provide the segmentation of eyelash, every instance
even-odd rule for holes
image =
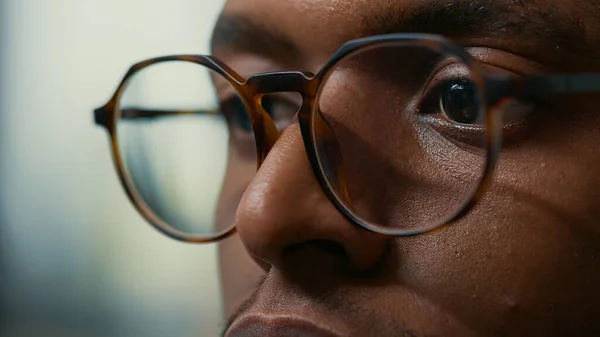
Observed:
[[[473,145],[477,145],[484,138],[485,128],[484,123],[475,124],[457,123],[447,114],[442,103],[442,96],[451,84],[471,82],[469,77],[453,72],[452,76],[439,76],[450,67],[445,66],[434,74],[425,86],[412,109],[420,120],[430,126],[443,136],[451,141]],[[237,95],[232,95],[223,99],[220,104],[222,112],[227,118],[231,126],[245,134],[252,133],[252,126],[242,101]],[[510,110],[504,112],[504,116],[511,116],[505,122],[504,126],[508,136],[506,140],[510,142],[510,138],[526,131],[523,127],[523,120],[538,108],[538,102],[522,102],[512,101]],[[297,111],[296,107],[286,98],[270,97],[265,97],[263,102],[266,110],[272,117],[281,131],[287,127]],[[288,112],[293,110],[293,114]]]
[[[442,111],[441,96],[444,90],[451,84],[470,82],[470,80],[466,77],[456,77],[452,78],[448,78],[440,80],[431,80],[436,83],[426,85],[417,101],[415,112],[422,116],[430,116],[439,115],[438,119],[442,117],[444,121],[448,123],[454,123],[449,116]],[[466,124],[460,124],[466,126],[475,127],[474,125]]]
[[[417,102],[416,108],[414,110],[419,117],[430,125],[443,136],[451,141],[476,147],[481,148],[486,126],[482,123],[476,124],[467,124],[454,121],[444,110],[442,99],[443,91],[449,87],[451,83],[471,82],[468,78],[459,76],[452,78],[448,78],[436,81],[433,85],[425,88],[422,95]],[[505,138],[508,143],[517,138],[518,134],[526,131],[523,126],[530,115],[538,109],[541,104],[538,102],[511,101],[507,106],[507,110],[503,111],[504,121],[503,127],[505,132]]]

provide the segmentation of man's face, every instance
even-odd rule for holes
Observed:
[[[287,127],[244,193],[240,206],[222,201],[222,221],[235,221],[239,233],[221,244],[222,281],[227,315],[234,315],[229,330],[235,336],[300,335],[381,336],[509,336],[600,335],[600,177],[600,95],[559,96],[526,116],[528,128],[518,147],[503,149],[493,184],[481,203],[468,215],[449,228],[412,237],[392,238],[374,234],[346,221],[324,195],[310,167],[297,123]],[[600,61],[598,5],[592,0],[487,1],[473,2],[464,13],[451,12],[455,1],[417,0],[228,0],[215,36],[215,56],[243,76],[270,71],[301,70],[316,72],[344,41],[373,34],[398,32],[414,10],[428,6],[437,11],[423,27],[435,27],[436,20],[444,22],[435,33],[446,35],[469,50],[481,63],[520,75],[600,71]],[[443,11],[463,21],[492,5],[494,14],[484,24],[453,31]],[[449,153],[445,160],[460,160]],[[227,34],[226,45],[217,40]],[[241,187],[251,180],[238,179]]]

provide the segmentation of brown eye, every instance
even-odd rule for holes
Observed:
[[[479,93],[475,84],[469,80],[453,80],[442,83],[439,91],[440,101],[439,101],[441,112],[450,120],[457,123],[474,125],[482,123],[482,111],[479,97]]]

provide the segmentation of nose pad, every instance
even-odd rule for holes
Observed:
[[[259,120],[258,127],[255,131],[255,135],[257,144],[257,149],[259,149],[259,168],[266,158],[266,157],[276,142],[280,135],[280,133],[275,123],[271,117],[262,106],[261,101],[262,97],[257,97],[254,103],[254,110],[258,112]]]
[[[298,112],[301,108],[304,100],[302,96],[299,92],[276,92],[274,93],[268,93],[262,96],[261,101],[261,105],[265,111],[269,114],[280,132],[282,132],[295,118]]]
[[[263,145],[258,148],[262,150],[259,160],[261,164],[265,160],[266,156],[274,145],[282,131],[292,123],[301,107],[303,103],[303,99],[301,94],[297,92],[277,92],[262,95],[255,98],[254,107],[261,117],[263,134],[258,136],[264,136]]]
[[[314,131],[313,138],[315,145],[316,153],[318,161],[327,180],[327,183],[338,198],[341,198],[344,203],[351,206],[351,202],[347,187],[346,178],[343,170],[344,168],[342,155],[338,139],[331,125],[324,117],[320,111],[316,109],[313,116]]]

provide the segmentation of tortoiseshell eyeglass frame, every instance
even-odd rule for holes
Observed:
[[[298,92],[303,100],[297,116],[307,155],[315,175],[322,189],[334,206],[352,223],[370,231],[392,236],[404,236],[415,235],[431,231],[451,224],[465,215],[479,202],[491,183],[499,153],[501,141],[503,108],[511,99],[533,99],[542,95],[574,93],[600,92],[600,73],[592,73],[520,77],[508,75],[487,74],[480,64],[461,47],[438,35],[418,34],[391,34],[366,37],[347,42],[337,51],[317,74],[297,71],[278,72],[258,74],[245,79],[214,57],[198,55],[177,55],[154,58],[134,64],[128,71],[110,100],[103,106],[95,110],[95,123],[106,128],[110,137],[113,159],[121,182],[128,196],[137,209],[156,229],[177,240],[192,243],[206,243],[218,241],[235,233],[235,225],[210,237],[189,235],[170,226],[157,216],[142,199],[125,173],[123,162],[120,156],[116,128],[118,119],[149,118],[177,114],[218,114],[220,111],[172,111],[131,109],[120,111],[119,100],[130,78],[144,68],[161,62],[184,61],[202,65],[223,76],[237,91],[245,105],[253,126],[258,156],[257,167],[261,165],[280,135],[273,121],[261,104],[262,97],[268,94],[284,92]],[[344,181],[329,181],[328,176],[337,177],[338,165],[342,165],[341,158],[329,158],[328,165],[333,167],[324,168],[316,152],[327,149],[329,156],[339,156],[337,141],[333,132],[317,107],[317,100],[321,85],[335,65],[345,57],[366,47],[381,45],[392,44],[428,48],[442,55],[451,55],[469,67],[475,83],[480,90],[485,118],[487,156],[482,177],[472,195],[452,217],[440,224],[427,225],[415,230],[396,230],[373,227],[356,216],[338,196],[333,187],[344,189]]]

